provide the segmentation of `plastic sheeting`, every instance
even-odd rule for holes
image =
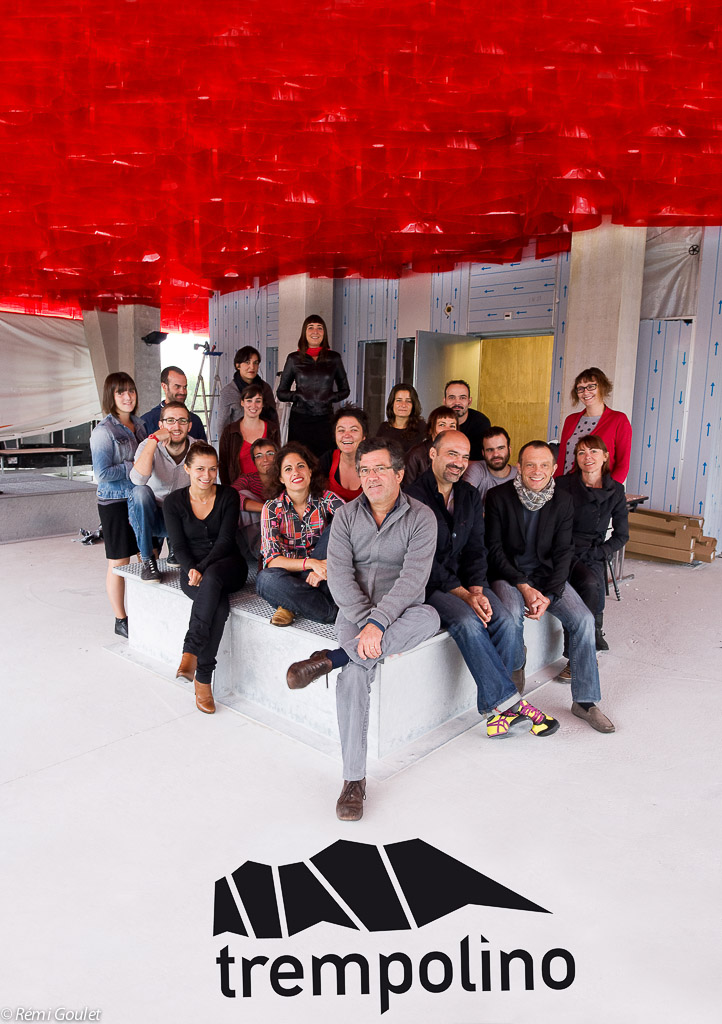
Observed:
[[[697,295],[699,268],[703,231],[699,228],[678,228],[656,229],[649,228],[647,238],[640,319],[659,319],[693,317],[697,310]]]
[[[85,423],[100,416],[100,408],[91,361],[82,323],[70,320],[44,316],[0,314],[0,439],[19,438]]]
[[[177,0],[170,7],[165,0],[5,0],[0,48],[0,294],[32,311],[79,306],[113,309],[123,301],[161,305],[164,326],[190,328],[206,325],[208,289],[229,291],[295,273],[397,277],[403,269],[448,270],[458,261],[515,261],[530,240],[544,257],[568,248],[572,231],[596,227],[604,215],[627,225],[679,226],[722,223],[722,4],[708,0],[430,0]]]

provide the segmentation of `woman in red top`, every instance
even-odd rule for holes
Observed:
[[[612,478],[622,484],[628,475],[631,451],[632,427],[626,415],[608,407],[605,402],[612,390],[612,383],[599,367],[591,367],[582,371],[576,378],[571,393],[574,406],[581,401],[584,406],[583,412],[570,414],[565,420],[561,435],[556,476],[560,476],[573,470],[575,463],[574,448],[580,437],[594,434],[603,440],[609,452],[609,467]]]
[[[348,405],[337,410],[332,420],[336,445],[335,449],[324,454],[319,461],[319,468],[326,479],[327,488],[345,501],[350,501],[359,496],[362,490],[355,462],[356,451],[360,442],[366,438],[368,433],[368,417],[364,410],[355,406]]]
[[[278,428],[276,423],[263,419],[263,388],[259,385],[250,385],[244,392],[240,400],[244,417],[229,424],[222,433],[219,446],[219,463],[221,483],[225,485],[232,485],[241,476],[258,472],[250,448],[257,439],[267,439],[277,444],[279,440]]]

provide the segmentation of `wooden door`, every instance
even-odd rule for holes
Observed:
[[[492,424],[504,427],[511,437],[512,463],[516,462],[518,451],[523,444],[532,439],[547,440],[547,432],[553,349],[553,335],[519,337],[485,338],[481,344],[481,360],[478,399],[473,404],[488,416]]]

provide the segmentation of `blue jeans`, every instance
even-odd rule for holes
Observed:
[[[523,651],[519,660],[515,622],[502,602],[489,589],[484,592],[492,607],[493,615],[486,627],[473,610],[457,595],[436,590],[428,597],[427,602],[438,612],[442,625],[454,639],[477,686],[477,706],[480,714],[484,714],[517,692],[509,673],[523,665]]]
[[[596,655],[594,617],[572,586],[567,582],[561,599],[553,598],[546,612],[557,618],[569,635],[569,658],[572,676],[571,685],[572,697],[575,702],[597,703],[601,698],[600,686]],[[493,590],[512,616],[516,627],[518,649],[523,646],[524,612],[524,600],[520,591],[506,581],[500,580],[492,584]]]
[[[129,519],[135,533],[142,560],[152,557],[154,548],[153,539],[167,537],[167,532],[162,511],[162,507],[157,501],[154,493],[148,485],[135,485],[128,499],[128,511]]]
[[[256,592],[275,608],[280,606],[312,620],[328,624],[336,621],[337,608],[330,593],[327,582],[323,581],[316,587],[306,584],[306,578],[310,571],[293,573],[281,568],[266,568],[259,572],[256,581]],[[312,556],[320,560],[326,560],[330,528],[326,528],[317,540],[311,551]]]

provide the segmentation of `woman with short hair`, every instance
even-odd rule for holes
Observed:
[[[585,408],[580,412],[570,414],[564,421],[559,447],[558,463],[555,476],[559,477],[574,470],[575,464],[574,448],[579,438],[593,434],[604,441],[609,453],[609,470],[613,479],[623,484],[628,474],[631,454],[632,429],[629,420],[625,414],[614,410],[605,404],[613,387],[612,383],[599,367],[591,367],[578,374],[570,393],[573,405],[581,402]]]
[[[188,630],[185,635],[182,658],[175,677],[194,682],[197,709],[210,714],[216,710],[211,689],[217,654],[230,609],[229,594],[242,588],[249,572],[235,541],[239,514],[239,495],[234,488],[217,484],[218,461],[215,449],[205,442],[196,442],[189,448],[184,467],[190,479],[189,486],[172,491],[164,500],[163,512],[170,541],[181,568],[180,582],[183,592],[193,601]]]
[[[277,453],[271,499],[265,504],[261,514],[261,554],[263,567],[256,580],[256,591],[276,609],[270,623],[279,626],[290,625],[297,614],[316,621],[334,623],[337,609],[327,585],[326,549],[330,524],[335,512],[345,503],[325,487],[324,477],[313,454],[301,444],[290,442]]]
[[[327,488],[347,503],[362,494],[361,484],[356,467],[356,451],[360,443],[368,436],[368,418],[365,410],[348,404],[337,410],[332,419],[332,423],[336,444],[336,448],[323,454],[319,461],[319,467],[325,478]]]
[[[115,615],[115,634],[128,638],[128,620],[124,605],[125,582],[123,577],[114,573],[114,568],[129,564],[131,557],[138,553],[137,540],[128,516],[128,500],[134,488],[130,475],[138,445],[146,436],[145,426],[137,415],[138,399],[135,382],[129,374],[121,371],[109,374],[104,381],[102,407],[105,417],[93,430],[90,437],[90,446],[94,477],[98,484],[97,495],[98,508],[107,558],[106,591]]]

